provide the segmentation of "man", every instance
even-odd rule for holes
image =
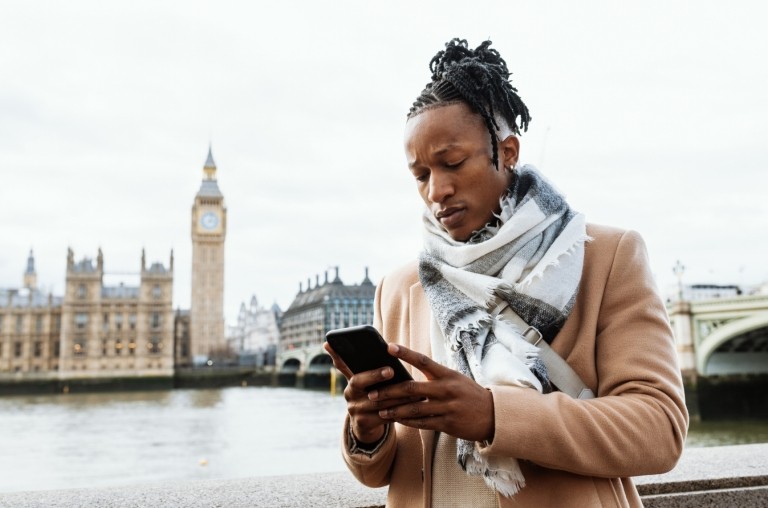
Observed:
[[[425,247],[418,261],[386,277],[377,287],[375,325],[390,344],[388,352],[410,365],[415,380],[367,392],[366,387],[393,376],[389,368],[353,374],[328,346],[335,364],[349,380],[345,393],[349,406],[342,447],[346,463],[359,480],[369,486],[389,485],[388,506],[642,506],[630,476],[663,472],[672,468],[681,454],[688,424],[681,380],[666,312],[656,292],[641,238],[636,233],[590,224],[531,166],[518,166],[520,130],[527,130],[530,114],[509,80],[506,63],[487,41],[472,51],[464,40],[453,39],[431,61],[432,78],[409,112],[405,135],[406,159],[426,208],[423,218]],[[586,400],[564,392],[563,369],[598,397]],[[549,346],[564,362],[544,363],[542,351]]]

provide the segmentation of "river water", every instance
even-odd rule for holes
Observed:
[[[247,387],[218,389],[0,397],[0,492],[140,484],[166,480],[217,479],[339,471],[345,468],[338,450],[341,425],[345,412],[344,398],[323,392],[273,387]],[[707,446],[753,442],[768,442],[768,422],[723,422],[692,425],[686,446]]]

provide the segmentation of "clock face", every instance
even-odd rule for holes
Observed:
[[[200,223],[203,228],[209,230],[215,229],[219,223],[219,218],[217,214],[213,212],[205,212],[200,219]]]

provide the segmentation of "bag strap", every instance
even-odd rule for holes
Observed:
[[[523,335],[526,341],[539,349],[539,357],[544,364],[551,382],[562,392],[573,398],[585,400],[595,398],[594,393],[586,385],[568,363],[550,347],[543,337],[539,330],[532,326],[528,326]],[[501,314],[503,318],[522,326],[527,325],[509,306],[507,302],[501,301],[490,314],[495,317]]]
[[[573,398],[585,400],[595,398],[595,396],[591,389],[587,387],[578,375],[566,361],[552,349],[548,343],[544,341],[541,333],[534,326],[529,326],[523,334],[525,340],[539,349],[539,357],[542,361],[547,369],[547,373],[551,381],[559,390]]]

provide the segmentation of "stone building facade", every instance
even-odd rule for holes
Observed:
[[[168,377],[173,375],[174,323],[172,308],[173,253],[168,268],[159,262],[147,266],[143,252],[138,286],[104,285],[104,259],[100,249],[95,260],[85,257],[76,263],[72,249],[68,253],[65,292],[63,297],[45,295],[35,287],[34,260],[31,252],[24,278],[25,288],[0,290],[0,378],[15,377],[53,379],[133,377]]]
[[[169,268],[157,262],[147,268],[144,253],[141,258],[140,284],[136,286],[108,286],[104,284],[104,260],[100,249],[95,261],[86,257],[76,263],[71,249],[68,254],[66,284],[62,314],[60,370],[62,377],[104,377],[171,376],[173,372],[173,315],[172,308],[173,254],[171,253]]]
[[[9,378],[48,378],[59,369],[60,336],[62,313],[62,298],[45,293],[37,288],[37,278],[34,266],[34,256],[30,250],[22,288],[0,289],[0,379]]]
[[[257,366],[274,365],[280,334],[279,326],[282,319],[282,311],[276,303],[268,308],[260,305],[255,295],[253,295],[248,306],[243,301],[241,304],[236,325],[228,327],[227,339],[229,344],[230,350],[239,356],[241,364],[252,364]]]
[[[321,344],[325,339],[325,334],[332,329],[373,323],[373,305],[376,286],[369,280],[367,268],[361,284],[345,285],[339,276],[339,270],[336,266],[334,279],[329,282],[327,271],[323,283],[316,275],[315,286],[311,286],[311,280],[307,281],[306,289],[300,284],[299,292],[283,316],[280,328],[280,350],[312,347]]]

